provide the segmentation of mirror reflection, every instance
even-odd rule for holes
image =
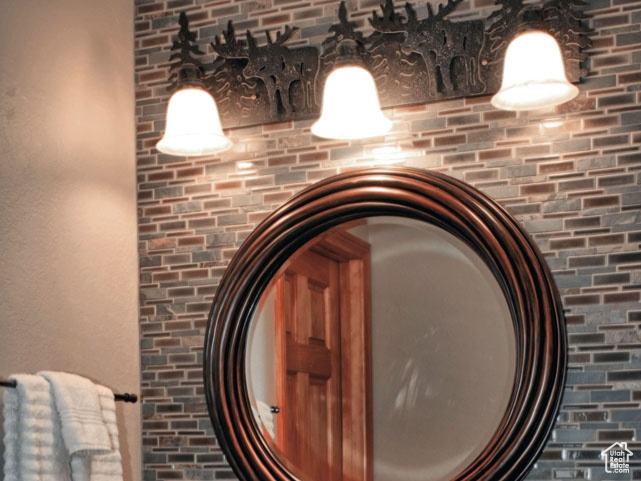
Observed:
[[[286,261],[264,292],[250,325],[245,364],[248,391],[256,423],[266,442],[289,469],[305,480],[345,479],[387,481],[413,480],[434,481],[449,480],[468,466],[490,441],[505,413],[514,385],[516,349],[513,322],[505,296],[489,268],[468,245],[439,227],[407,218],[372,217],[336,227],[303,246]]]

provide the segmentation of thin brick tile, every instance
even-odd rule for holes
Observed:
[[[567,171],[574,171],[575,165],[573,161],[566,161],[564,162],[557,162],[551,163],[539,164],[539,173],[544,174],[555,173]]]
[[[494,150],[483,151],[479,152],[479,161],[485,161],[492,160],[504,158],[510,158],[513,156],[512,149],[492,149]]]
[[[536,195],[550,193],[556,192],[557,184],[553,183],[548,183],[546,184],[541,184],[523,185],[520,189],[521,195]]]
[[[437,147],[452,145],[457,145],[466,143],[466,135],[450,135],[452,136],[435,137],[433,140],[434,146]]]
[[[563,192],[581,190],[589,189],[593,188],[595,183],[594,179],[588,178],[586,179],[579,179],[559,182],[558,187],[558,191]]]
[[[580,295],[566,296],[564,299],[564,304],[568,306],[591,305],[596,305],[600,304],[601,298],[598,294],[586,294],[584,295]]]
[[[636,252],[615,253],[608,255],[608,264],[624,264],[637,263],[641,262],[641,252],[636,251]]]
[[[593,282],[595,286],[602,285],[615,284],[613,285],[622,284],[628,284],[630,281],[630,273],[626,272],[625,273],[605,274],[599,274],[594,276]]]
[[[588,245],[592,247],[596,246],[613,245],[619,245],[623,243],[625,239],[624,234],[611,234],[607,235],[594,236],[589,238]]]
[[[604,195],[604,196],[585,198],[583,201],[583,205],[585,209],[598,208],[596,207],[617,206],[620,202],[620,197],[615,195],[610,195],[608,196]]]
[[[586,243],[586,238],[569,238],[567,239],[556,239],[550,241],[550,248],[554,250],[573,249],[585,247]]]
[[[638,303],[640,299],[640,292],[629,292],[627,293],[616,293],[604,294],[603,299],[604,303]]]
[[[626,145],[629,140],[628,134],[623,134],[619,135],[609,135],[605,137],[597,137],[593,138],[593,144],[594,148],[604,148],[622,145]]]
[[[601,225],[601,221],[600,217],[594,216],[590,217],[570,218],[564,221],[564,225],[566,229],[583,229],[599,227]]]
[[[575,268],[580,267],[593,267],[602,266],[606,265],[606,255],[595,255],[593,256],[573,257],[569,259],[569,267]]]
[[[609,362],[628,362],[630,359],[630,353],[625,351],[620,352],[604,352],[594,353],[593,358],[594,362],[602,363]],[[627,402],[627,395],[625,399]]]
[[[631,185],[635,183],[635,177],[631,174],[624,174],[620,175],[606,176],[598,178],[598,187],[607,187],[625,185]]]
[[[637,164],[641,163],[641,152],[637,152],[639,153],[626,154],[617,156],[617,160],[620,166],[621,165],[626,165]]]
[[[600,97],[598,100],[597,105],[598,108],[602,108],[635,103],[635,96],[632,92],[631,94],[623,94],[607,96]],[[609,59],[613,59],[613,57],[608,57]]]
[[[586,129],[591,129],[607,127],[615,126],[619,124],[619,118],[615,115],[611,115],[609,116],[605,116],[593,118],[587,118],[583,120],[585,130]]]

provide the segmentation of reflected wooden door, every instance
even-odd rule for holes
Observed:
[[[369,246],[354,236],[342,232],[329,235],[294,257],[276,282],[277,388],[280,412],[277,416],[278,434],[278,448],[303,479],[338,481],[344,480],[365,481],[371,479],[372,448],[371,427],[371,399]]]

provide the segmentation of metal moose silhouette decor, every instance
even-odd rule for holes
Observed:
[[[550,33],[559,43],[564,59],[567,78],[576,83],[587,73],[581,64],[587,56],[582,50],[590,45],[582,0],[550,0],[540,5],[535,5],[519,0],[495,0],[497,7],[485,20],[451,20],[447,18],[464,0],[449,0],[435,9],[427,2],[427,16],[421,19],[412,5],[395,6],[392,0],[387,0],[368,19],[373,31],[367,38],[349,21],[344,1],[340,3],[338,22],[329,28],[330,35],[322,42],[322,51],[314,46],[290,47],[286,44],[299,28],[287,26],[274,34],[266,30],[266,43],[260,43],[248,29],[243,36],[237,36],[232,21],[211,46],[216,55],[212,63],[206,67],[197,57],[205,54],[195,45],[196,34],[190,31],[186,14],[180,13],[178,39],[172,45],[170,86],[172,90],[189,83],[195,74],[199,83],[212,94],[217,104],[223,127],[229,128],[274,122],[314,118],[320,115],[321,94],[325,78],[337,61],[339,44],[345,39],[356,41],[362,61],[375,78],[381,105],[387,107],[423,103],[470,96],[491,95],[500,89],[502,65],[507,46],[516,35],[527,29],[538,29]]]

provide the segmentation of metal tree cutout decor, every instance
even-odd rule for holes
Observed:
[[[392,0],[385,0],[379,12],[373,11],[369,21],[374,30],[367,38],[348,19],[345,3],[341,2],[339,9],[339,22],[330,27],[328,36],[322,43],[323,52],[316,46],[289,47],[285,44],[296,34],[298,28],[287,26],[276,32],[265,31],[266,44],[260,44],[248,29],[243,37],[238,37],[231,21],[211,46],[217,56],[207,70],[212,72],[204,76],[202,63],[193,55],[205,55],[193,43],[197,36],[189,30],[186,15],[180,14],[179,40],[174,42],[171,68],[171,90],[196,69],[202,74],[202,81],[217,103],[223,127],[228,128],[289,120],[309,119],[319,116],[324,80],[334,66],[338,46],[343,39],[356,40],[363,61],[375,78],[381,105],[387,107],[430,102],[464,97],[495,94],[500,88],[502,64],[507,46],[515,36],[525,30],[536,29],[546,31],[556,38],[562,50],[568,80],[578,82],[587,72],[581,65],[587,56],[582,50],[590,45],[589,30],[584,24],[583,2],[579,0],[551,0],[540,5],[525,4],[523,0],[494,0],[498,8],[488,18],[475,20],[454,20],[447,18],[463,0],[449,0],[435,9],[427,2],[427,17],[421,19],[412,5],[395,6]]]
[[[243,60],[242,74],[244,79],[254,82],[244,86],[252,91],[249,96],[254,100],[259,100],[258,104],[266,104],[269,108],[268,119],[277,120],[281,117],[290,118],[300,114],[308,116],[318,110],[314,97],[316,80],[319,66],[318,51],[315,47],[302,47],[291,49],[284,44],[298,28],[286,26],[284,32],[277,31],[275,41],[270,32],[266,31],[267,44],[259,46],[250,31],[246,31],[246,42],[239,41],[235,37],[233,26],[230,20],[227,30],[223,32],[224,43],[217,36],[213,49],[224,60]],[[251,116],[259,114],[252,109]],[[225,113],[221,111],[221,116],[225,119]]]
[[[339,52],[339,48],[341,43],[347,40],[352,40],[355,44],[357,48],[359,56],[364,57],[366,53],[365,50],[365,40],[362,33],[356,30],[357,24],[348,20],[347,9],[344,2],[341,2],[338,14],[339,22],[330,26],[328,32],[334,34],[325,39],[322,44],[323,51],[321,57],[325,76],[334,68]]]
[[[374,29],[383,33],[403,33],[403,39],[400,43],[400,52],[404,62],[413,66],[414,74],[421,77],[425,88],[417,89],[416,93],[419,98],[415,101],[428,100],[436,100],[487,93],[480,66],[480,57],[484,39],[484,22],[480,20],[454,22],[445,18],[463,0],[449,0],[445,6],[439,5],[437,13],[433,12],[431,5],[427,4],[428,17],[419,21],[415,11],[408,2],[405,6],[407,19],[397,15],[390,19],[389,11],[393,3],[389,0],[382,9],[384,14],[381,18],[374,12],[370,22]],[[393,75],[393,71],[388,70],[376,74]],[[395,52],[388,52],[388,57]],[[421,57],[419,63],[416,56]]]
[[[202,55],[206,54],[197,47],[194,43],[196,39],[196,34],[190,31],[188,27],[188,20],[186,15],[183,11],[179,17],[180,29],[178,35],[178,39],[173,42],[171,50],[175,51],[169,58],[170,62],[177,60],[170,64],[170,85],[168,89],[173,91],[182,86],[189,84],[198,83],[204,73],[204,69],[201,61],[197,59],[194,55]]]

